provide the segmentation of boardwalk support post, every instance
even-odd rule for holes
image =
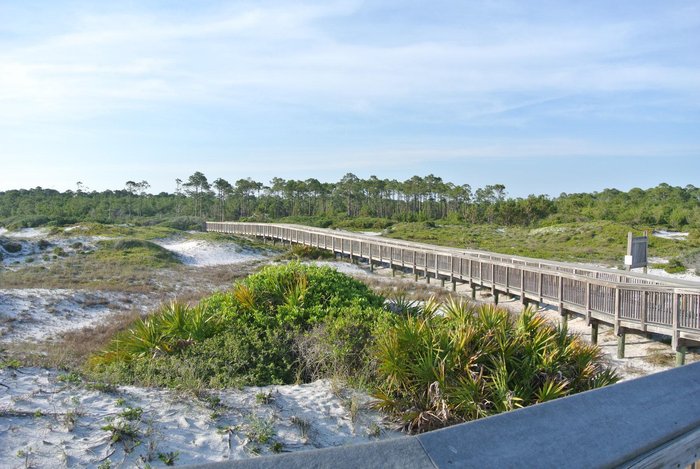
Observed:
[[[473,282],[471,285],[471,297],[472,299],[476,299],[476,286]]]
[[[568,327],[568,314],[567,310],[562,308],[560,313],[561,317],[561,322],[563,327]]]
[[[445,286],[445,279],[444,277],[440,279],[441,281],[441,287],[444,288]]]
[[[591,328],[591,343],[595,345],[599,344],[598,343],[598,335],[599,325],[598,321],[593,320],[590,324]]]
[[[498,291],[494,289],[493,291],[494,301],[494,305],[497,306],[498,306],[499,300],[499,293]]]
[[[617,359],[621,359],[625,358],[625,339],[626,333],[624,328],[620,328],[618,332],[617,355]]]
[[[681,366],[685,365],[686,356],[687,350],[687,346],[683,345],[681,345],[676,352],[676,356],[675,365],[677,366]]]
[[[452,282],[452,291],[455,292],[456,292],[457,287],[457,283],[456,280],[453,279]]]

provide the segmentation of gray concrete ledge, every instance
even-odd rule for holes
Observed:
[[[357,445],[312,450],[244,460],[208,464],[201,466],[191,466],[200,469],[220,469],[229,468],[244,469],[251,468],[262,469],[273,468],[296,469],[328,468],[339,469],[354,469],[362,467],[396,469],[412,468],[421,469],[436,469],[429,457],[416,437],[407,436],[401,438]]]
[[[416,436],[359,445],[306,451],[252,459],[208,464],[196,467],[210,469],[239,468],[329,468],[337,469],[356,468],[506,468],[511,467],[562,468],[587,468],[628,467],[633,464],[639,464],[651,455],[665,467],[679,454],[673,442],[681,442],[692,449],[682,461],[673,460],[673,464],[690,464],[700,444],[700,414],[700,362],[642,378],[476,421]]]

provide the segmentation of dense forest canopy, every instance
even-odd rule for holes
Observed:
[[[649,189],[634,188],[627,192],[611,189],[593,193],[563,194],[555,198],[542,195],[531,195],[525,198],[511,198],[501,183],[473,189],[469,184],[455,184],[433,175],[422,177],[416,176],[404,181],[379,179],[375,175],[363,180],[350,172],[335,183],[321,182],[317,179],[295,180],[275,177],[267,185],[249,178],[236,180],[233,184],[219,177],[210,183],[204,173],[196,172],[185,181],[177,179],[175,193],[150,194],[148,181],[127,181],[123,189],[100,191],[87,191],[82,182],[77,182],[77,190],[64,192],[40,188],[0,192],[0,225],[20,227],[93,221],[107,223],[171,219],[176,217],[216,220],[252,220],[267,221],[284,219],[320,225],[329,225],[337,219],[364,218],[375,224],[377,220],[396,221],[444,221],[452,223],[485,223],[528,226],[577,221],[608,220],[630,224],[673,228],[700,227],[700,189],[692,185],[674,187],[664,183]]]

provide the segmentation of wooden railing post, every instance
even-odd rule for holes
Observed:
[[[621,359],[625,357],[625,348],[626,332],[624,328],[620,326],[621,298],[621,292],[620,288],[616,286],[614,290],[614,296],[615,300],[614,305],[614,318],[615,326],[614,324],[615,333],[618,337],[617,350],[617,358]]]
[[[419,280],[418,279],[418,275],[416,261],[416,251],[414,250],[412,251],[413,261],[413,269],[415,281]]]
[[[642,291],[642,304],[640,310],[640,324],[642,331],[647,332],[647,321],[648,299],[648,291]]]
[[[680,338],[679,325],[680,327],[680,320],[679,316],[680,314],[679,301],[680,295],[674,291],[672,298],[673,298],[672,311],[672,348],[676,354],[676,366],[682,366],[685,362],[685,352],[682,348],[682,344]]]

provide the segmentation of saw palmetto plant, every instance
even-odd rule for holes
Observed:
[[[487,416],[554,399],[616,382],[618,378],[604,362],[599,348],[567,333],[566,329],[553,326],[529,308],[516,318],[504,310],[491,306],[476,306],[461,300],[451,299],[441,305],[429,300],[416,314],[398,316],[378,336],[375,350],[378,367],[379,383],[376,391],[377,407],[395,417],[404,429],[414,433]]]

